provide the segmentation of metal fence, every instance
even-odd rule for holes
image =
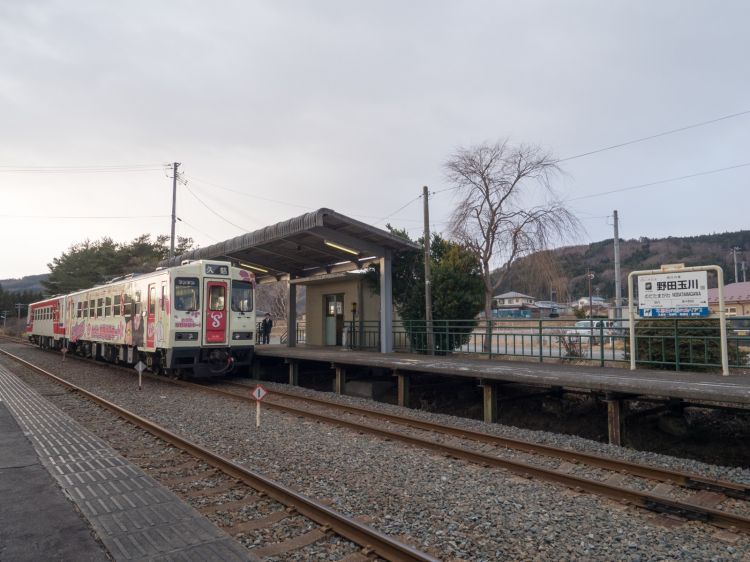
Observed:
[[[432,323],[432,342],[425,321],[394,321],[393,329],[394,349],[401,352],[442,354],[453,353],[473,354],[487,357],[518,356],[541,362],[548,360],[589,360],[604,366],[608,362],[626,362],[630,359],[628,321],[614,321],[606,319],[580,320],[550,319],[499,319],[490,321],[480,320],[437,320]],[[636,320],[636,360],[639,365],[644,366],[691,370],[721,368],[719,320],[693,319]],[[729,364],[734,367],[748,367],[748,353],[750,349],[750,330],[741,327],[750,327],[750,317],[732,317],[728,323]],[[380,323],[376,321],[345,322],[346,346],[356,349],[375,350],[380,348]]]

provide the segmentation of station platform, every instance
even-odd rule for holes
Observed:
[[[237,561],[254,559],[247,550],[167,489],[160,485],[16,377],[10,369],[0,365],[0,495],[2,502],[0,513],[0,560],[19,562],[45,560],[68,561]]]
[[[505,385],[514,384],[547,388],[546,392],[561,393],[567,391],[583,392],[601,396],[607,402],[607,423],[609,444],[622,445],[625,411],[629,401],[650,400],[686,405],[690,404],[713,408],[750,408],[750,374],[743,373],[726,376],[716,373],[617,368],[567,364],[540,363],[476,358],[457,355],[435,356],[357,351],[336,347],[265,345],[255,347],[256,358],[279,358],[289,364],[289,385],[299,385],[299,365],[304,362],[327,363],[335,372],[334,391],[342,395],[346,387],[347,368],[376,368],[392,374],[397,379],[397,401],[400,406],[410,406],[409,386],[421,376],[430,375],[475,380],[482,388],[483,418],[486,423],[495,423],[498,419],[498,405]],[[259,379],[260,373],[259,361],[254,361],[253,376]]]
[[[736,374],[724,377],[719,373],[710,373],[645,369],[630,370],[626,368],[602,367],[553,363],[539,363],[453,356],[434,356],[399,353],[385,353],[357,351],[334,347],[263,345],[255,348],[255,356],[281,358],[289,362],[304,361],[327,363],[333,366],[369,367],[390,370],[395,374],[418,375],[433,375],[477,379],[483,382],[510,383],[559,387],[622,395],[679,399],[702,402],[718,402],[739,405],[750,405],[750,374]]]

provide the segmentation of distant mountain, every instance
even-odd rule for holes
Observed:
[[[43,292],[42,282],[48,278],[49,274],[37,274],[23,277],[19,279],[12,278],[0,280],[0,287],[7,292],[21,292],[26,291],[39,292]]]
[[[592,293],[608,299],[614,298],[614,257],[613,238],[590,244],[558,248],[547,253],[548,261],[542,253],[530,255],[518,261],[512,268],[511,274],[498,290],[498,294],[511,290],[527,294],[543,300],[549,299],[552,291],[556,291],[558,301],[565,301],[588,295],[586,273],[589,268],[594,274]],[[671,237],[659,239],[640,238],[620,241],[621,274],[623,297],[627,297],[627,276],[630,271],[646,269],[658,269],[662,264],[683,263],[687,266],[708,265],[723,266],[725,283],[734,282],[734,265],[731,248],[737,246],[745,251],[738,253],[738,264],[743,260],[747,262],[750,271],[750,229],[742,231],[684,237]],[[742,272],[738,265],[739,278],[742,282]]]

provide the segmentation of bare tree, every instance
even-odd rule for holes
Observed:
[[[269,312],[276,323],[286,324],[288,318],[289,306],[289,282],[285,280],[273,283],[265,284],[259,284],[257,287],[257,309],[264,313]],[[304,286],[298,286],[297,291],[297,304],[296,308],[298,315],[304,312],[302,305],[305,303],[305,295],[306,291]]]
[[[457,190],[459,201],[450,218],[450,228],[452,235],[467,246],[477,257],[481,264],[485,290],[485,318],[491,318],[492,295],[508,274],[514,261],[520,257],[541,250],[547,249],[555,242],[580,231],[580,222],[555,196],[549,181],[560,169],[550,154],[535,146],[523,145],[515,146],[506,141],[459,149],[445,164],[448,177]]]

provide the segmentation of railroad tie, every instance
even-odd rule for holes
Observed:
[[[247,506],[258,500],[258,497],[254,495],[250,495],[241,500],[234,501],[221,504],[217,504],[199,507],[198,510],[201,514],[206,515],[213,514],[224,511],[228,512],[238,511],[242,508]]]
[[[279,543],[274,543],[261,548],[252,549],[251,553],[262,558],[283,554],[290,551],[300,549],[326,537],[328,533],[321,529],[314,529],[306,533]]]
[[[260,529],[269,527],[275,523],[280,521],[290,516],[290,513],[285,510],[276,511],[262,518],[258,518],[232,525],[228,530],[234,535],[242,534]]]
[[[226,492],[236,488],[241,485],[234,481],[230,481],[223,484],[209,488],[205,488],[182,492],[180,492],[184,497],[196,499],[197,498],[214,495]]]

